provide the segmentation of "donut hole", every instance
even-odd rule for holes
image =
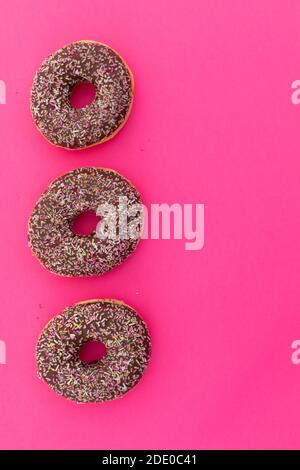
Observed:
[[[80,348],[79,355],[80,360],[85,364],[92,364],[97,362],[104,358],[106,356],[107,352],[105,345],[100,341],[93,340],[89,340]]]
[[[75,85],[71,91],[69,100],[72,107],[76,109],[80,109],[84,108],[89,105],[94,101],[96,94],[96,87],[92,83],[88,82],[80,82]]]
[[[81,213],[74,218],[72,222],[72,226],[71,227],[72,231],[75,235],[88,236],[96,232],[96,229],[97,225],[101,219],[101,217],[96,215],[96,213],[92,211],[84,211],[86,212]]]

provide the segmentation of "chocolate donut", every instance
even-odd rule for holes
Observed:
[[[150,357],[151,348],[149,333],[144,322],[133,309],[122,302],[108,299],[102,300],[90,300],[65,309],[62,314],[56,316],[46,325],[39,338],[36,349],[36,357],[40,377],[54,390],[59,394],[78,403],[101,402],[115,399],[122,396],[135,386],[142,376]],[[89,341],[101,341],[106,348],[107,355],[98,361],[86,364],[79,359],[80,348]]]
[[[29,245],[33,253],[47,269],[54,273],[65,276],[91,276],[103,274],[121,263],[134,251],[139,240],[142,222],[142,209],[140,195],[130,182],[118,173],[112,170],[97,168],[78,168],[60,177],[50,184],[40,198],[35,207],[30,218],[28,232]],[[79,235],[72,232],[72,222],[79,214],[89,211],[97,212],[101,206],[107,205],[116,209],[116,227],[115,234],[108,233],[102,237],[95,231],[89,235]],[[126,216],[126,232],[121,225],[121,220]],[[126,201],[128,206],[120,205],[120,201]]]
[[[106,45],[93,41],[78,41],[64,47],[45,59],[35,76],[31,92],[31,111],[37,127],[40,131],[52,144],[69,149],[81,149],[101,143],[113,137],[124,125],[129,115],[133,101],[134,85],[132,74],[128,66],[116,52]],[[70,103],[70,96],[75,86],[88,81],[95,86],[96,94],[94,101],[89,105],[81,109],[74,109]]]

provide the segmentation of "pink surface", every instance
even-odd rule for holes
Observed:
[[[0,106],[1,163],[0,182],[1,235],[0,254],[1,315],[0,337],[7,345],[7,365],[0,365],[0,448],[70,448],[126,449],[207,448],[300,448],[300,370],[291,361],[291,342],[300,337],[300,299],[299,290],[300,246],[300,148],[299,144],[300,108],[291,104],[291,82],[300,78],[300,5],[298,1],[266,0],[239,1],[227,0],[172,0],[22,1],[10,0],[0,5],[0,78],[7,84],[7,104]],[[139,189],[145,203],[205,203],[205,247],[200,251],[184,251],[184,241],[142,241],[135,254],[121,266],[102,277],[90,279],[66,279],[50,274],[32,257],[27,245],[27,221],[36,200],[50,181],[72,168],[89,165],[113,168],[128,177]],[[34,350],[39,333],[48,320],[65,307],[81,300],[102,297],[118,298],[135,307],[148,324],[152,336],[153,352],[149,368],[139,385],[123,399],[101,405],[76,405],[55,394],[37,377]],[[136,84],[136,97],[132,113],[124,129],[111,142],[80,152],[72,153],[50,146],[35,129],[29,110],[29,93],[34,73],[45,56],[67,43],[81,39],[94,39],[108,44],[119,51],[132,68]]]

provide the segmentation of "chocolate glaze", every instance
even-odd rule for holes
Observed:
[[[67,276],[91,276],[103,274],[123,262],[135,249],[140,237],[140,229],[136,234],[136,238],[128,236],[128,239],[113,238],[99,239],[95,232],[87,236],[74,234],[72,230],[72,223],[75,217],[84,212],[89,211],[96,212],[99,205],[107,203],[117,207],[119,203],[119,197],[126,197],[128,207],[137,204],[141,205],[140,195],[128,180],[113,170],[97,168],[78,168],[60,177],[51,183],[41,196],[34,209],[30,218],[28,232],[29,245],[33,253],[47,269],[56,274]],[[143,215],[139,213],[128,217],[127,221],[128,231],[137,227],[141,229]],[[117,233],[119,225],[119,218],[117,224]]]
[[[31,92],[31,111],[35,122],[39,130],[52,144],[70,149],[80,149],[103,142],[114,136],[126,121],[131,108],[133,96],[133,79],[131,71],[119,55],[113,50],[107,46],[94,41],[80,41],[69,44],[45,59],[35,76]],[[70,96],[74,87],[81,82],[90,82],[96,87],[96,97],[91,104],[81,109],[74,109],[70,103]]]
[[[151,351],[150,338],[146,325],[134,310],[120,301],[106,299],[104,300],[90,300],[65,309],[62,314],[56,316],[48,323],[42,332],[36,348],[36,356],[40,377],[53,389],[58,393],[69,399],[79,403],[96,402],[102,402],[119,398],[129,391],[140,379],[149,360]],[[100,341],[105,345],[107,352],[106,356],[99,361],[88,364],[83,363],[79,357],[80,348],[88,341]]]

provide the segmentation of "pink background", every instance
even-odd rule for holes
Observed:
[[[0,448],[98,449],[237,448],[300,448],[300,368],[291,363],[291,342],[300,337],[300,305],[299,282],[300,254],[300,108],[291,104],[291,82],[300,78],[300,2],[284,0],[105,0],[85,1],[64,0],[38,1],[10,0],[0,5],[0,77],[8,86],[7,104],[0,107],[1,162],[0,177],[1,242],[0,247],[0,271],[1,299],[0,338],[7,343],[7,364],[0,366]],[[134,255],[121,266],[102,277],[90,279],[66,279],[50,274],[32,257],[27,245],[27,221],[37,198],[52,179],[73,168],[90,165],[114,168],[129,178],[141,192],[145,203],[205,203],[205,245],[202,251],[184,251],[184,241],[142,241]],[[78,301],[97,297],[119,298],[134,306],[148,324],[152,335],[153,353],[149,368],[139,385],[123,399],[101,405],[79,406],[58,396],[37,378],[34,351],[36,340],[46,322],[65,307]],[[111,142],[77,153],[51,147],[34,128],[29,109],[29,93],[34,74],[44,57],[67,43],[80,39],[94,39],[111,45],[129,62],[135,76],[136,96],[132,113],[124,129]]]

